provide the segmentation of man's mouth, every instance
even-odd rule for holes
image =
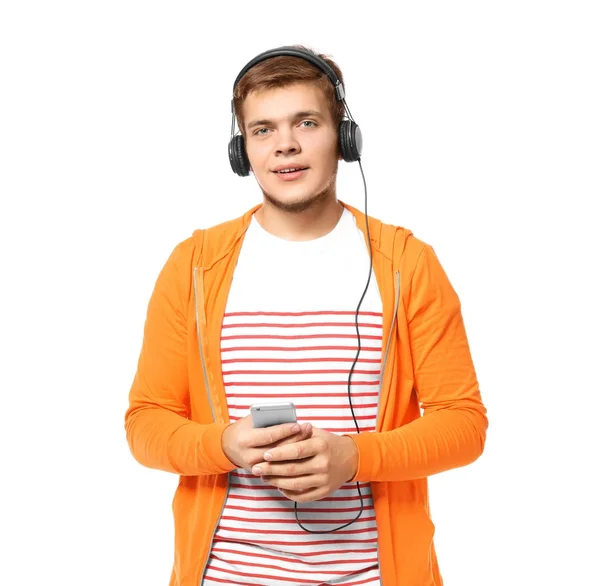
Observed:
[[[290,181],[300,177],[305,174],[305,172],[308,168],[297,167],[295,168],[285,169],[278,171],[273,172],[278,175],[282,180]]]
[[[296,168],[284,169],[279,171],[275,171],[275,172],[280,174],[293,173],[299,171],[305,170],[307,168],[298,167],[294,167]]]

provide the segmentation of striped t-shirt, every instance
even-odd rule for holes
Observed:
[[[293,401],[299,423],[306,422],[333,433],[357,433],[348,400],[348,375],[358,349],[354,315],[367,281],[370,259],[363,233],[357,227],[353,216],[346,208],[336,227],[326,236],[306,242],[285,241],[266,232],[254,217],[245,236],[235,270],[221,331],[221,360],[230,418],[232,422],[248,415],[251,403]],[[326,534],[314,534],[304,531],[296,522],[294,502],[246,470],[237,469],[230,473],[228,495],[215,533],[203,584],[226,584],[299,586],[328,584],[376,586],[380,584],[375,514],[369,483],[360,483],[364,509],[360,518],[344,529]],[[374,272],[358,316],[361,351],[352,375],[351,394],[355,416],[361,431],[374,431],[378,406],[382,341],[382,307]],[[298,516],[303,526],[313,531],[331,530],[354,519],[361,507],[356,483],[347,483],[330,496],[317,501],[298,504]]]

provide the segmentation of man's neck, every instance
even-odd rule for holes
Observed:
[[[263,229],[273,235],[286,240],[295,241],[308,241],[324,236],[333,230],[339,221],[344,209],[334,196],[316,203],[308,209],[298,213],[287,212],[278,208],[265,201],[264,205],[255,212],[255,217]]]

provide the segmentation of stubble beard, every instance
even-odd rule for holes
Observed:
[[[323,189],[316,193],[310,194],[299,200],[290,202],[280,200],[267,192],[261,188],[264,198],[270,205],[279,210],[289,213],[300,213],[320,204],[331,197],[335,197],[335,182],[337,174],[337,169],[336,169]]]

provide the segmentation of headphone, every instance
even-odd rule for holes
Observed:
[[[263,52],[248,62],[238,75],[233,86],[234,91],[240,80],[248,70],[258,63],[270,58],[278,56],[290,56],[303,58],[319,68],[326,74],[333,84],[337,100],[343,101],[349,120],[342,120],[338,127],[339,147],[342,158],[347,162],[359,161],[362,149],[362,136],[360,128],[353,120],[345,101],[345,91],[343,85],[330,65],[319,57],[309,52],[293,47],[282,47]],[[230,164],[233,172],[240,176],[249,176],[250,166],[245,147],[243,135],[234,135],[235,121],[234,102],[233,97],[231,101],[232,121],[231,138],[228,149]]]
[[[355,323],[358,341],[358,351],[349,373],[348,384],[348,393],[349,403],[357,432],[361,432],[354,413],[351,397],[351,377],[359,356],[361,348],[358,321],[359,310],[368,289],[373,267],[372,247],[369,228],[369,219],[367,213],[367,188],[361,163],[362,142],[362,134],[359,127],[352,118],[345,100],[345,91],[343,85],[330,65],[321,58],[310,52],[292,46],[285,46],[266,51],[258,55],[248,62],[237,76],[233,88],[234,92],[237,85],[246,72],[258,63],[270,58],[278,56],[289,56],[298,57],[306,60],[319,68],[327,75],[334,87],[337,100],[341,100],[348,115],[348,120],[343,120],[339,125],[338,132],[340,153],[346,162],[358,162],[362,174],[365,192],[365,205],[364,209],[370,257],[369,273],[366,286],[355,313]],[[250,165],[245,148],[243,136],[234,134],[235,122],[234,101],[232,97],[231,104],[232,118],[231,137],[228,150],[231,167],[238,176],[249,176]],[[325,534],[334,532],[349,526],[359,519],[364,509],[363,498],[358,481],[357,488],[361,503],[360,510],[355,518],[342,526],[326,531],[312,531],[303,526],[298,517],[297,502],[293,502],[297,524],[306,532],[317,534]]]

